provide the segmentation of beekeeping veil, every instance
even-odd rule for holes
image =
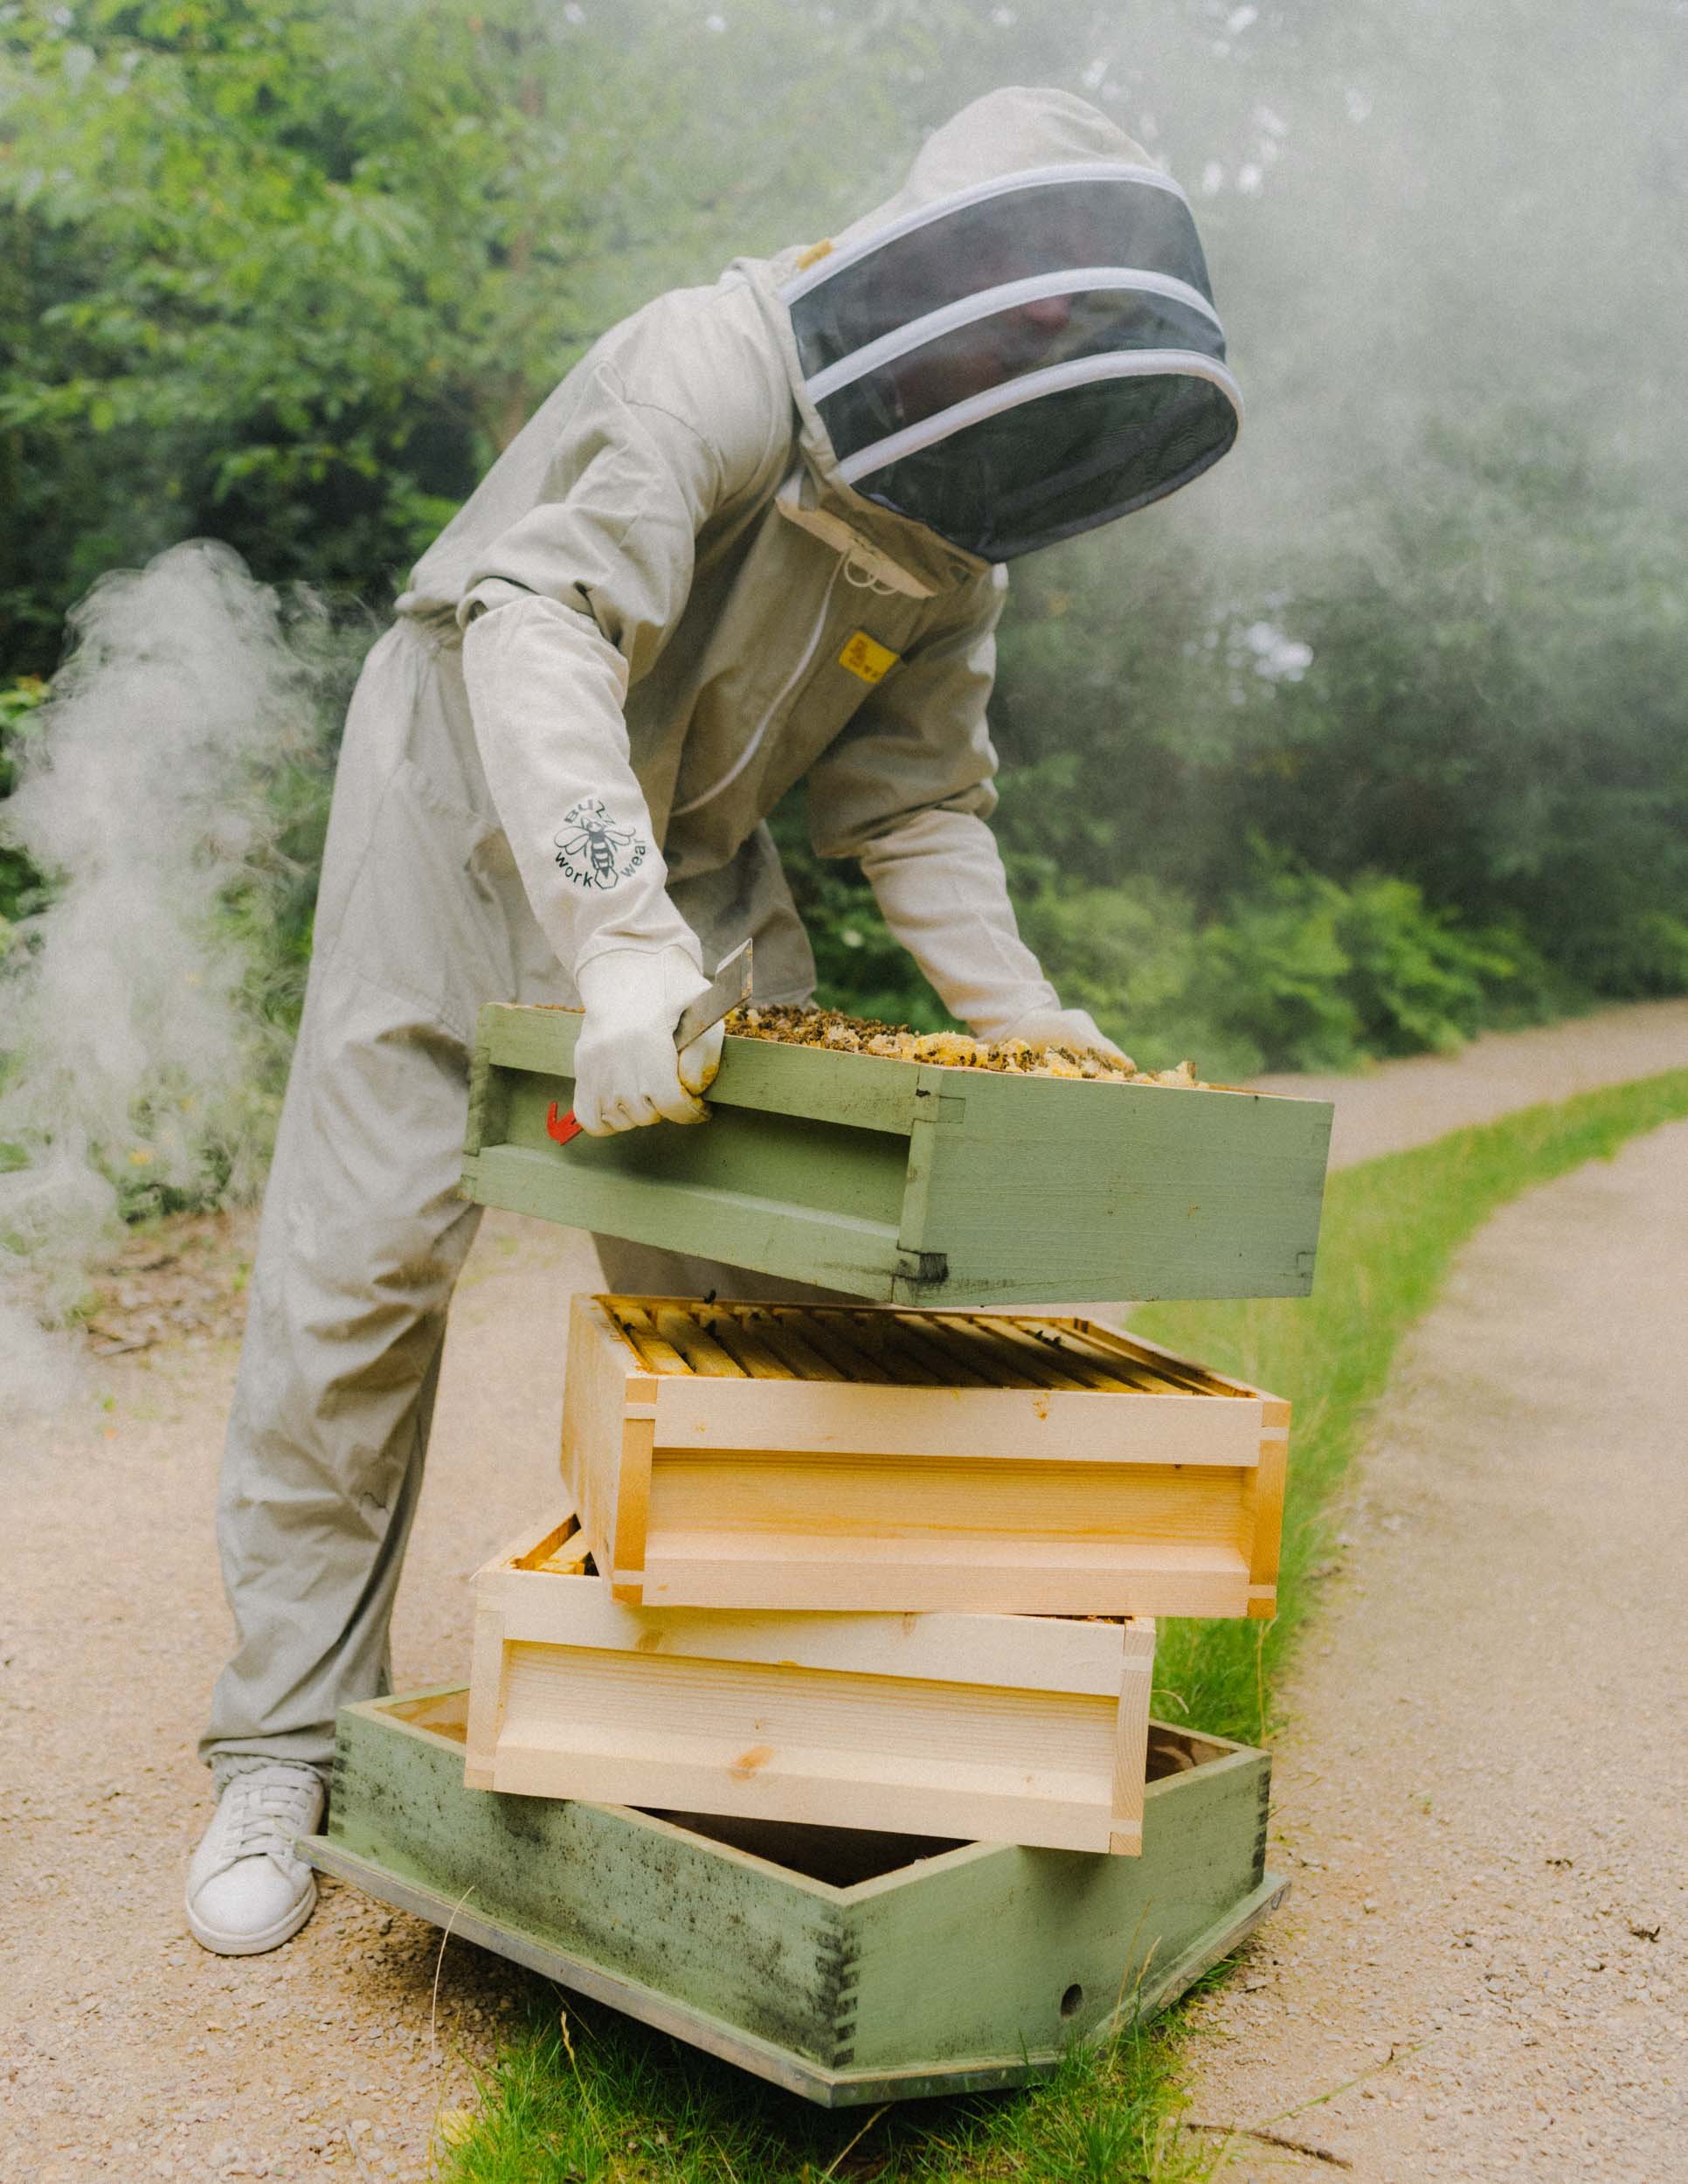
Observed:
[[[1190,206],[1180,188],[1102,114],[1064,92],[1005,89],[976,102],[930,138],[900,196],[819,253],[781,287],[800,358],[804,390],[831,439],[840,480],[859,494],[990,561],[1005,561],[1147,505],[1196,478],[1231,446],[1242,410]]]

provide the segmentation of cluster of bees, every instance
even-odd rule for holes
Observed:
[[[900,1060],[1048,1078],[1066,1078],[1202,1089],[1189,1061],[1159,1072],[1141,1070],[1130,1060],[1057,1045],[1037,1048],[1020,1039],[989,1043],[954,1031],[924,1033],[813,1006],[755,1005],[732,1012],[725,1021],[729,1034]]]

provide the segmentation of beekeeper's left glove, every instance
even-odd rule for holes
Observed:
[[[1056,1045],[1124,1058],[1084,1011],[1062,1008],[1055,990],[1020,937],[1000,853],[988,826],[977,817],[939,807],[924,812],[864,847],[861,861],[889,929],[914,957],[946,1006],[980,1039],[995,1041],[1020,1038],[1036,1047]]]
[[[593,1136],[612,1135],[663,1119],[688,1124],[708,1120],[708,1109],[700,1097],[718,1070],[724,1032],[718,1023],[677,1054],[674,1032],[682,1011],[709,986],[685,950],[672,946],[660,949],[622,948],[604,951],[577,968],[575,978],[586,1014],[576,1047],[575,1115],[584,1130]]]
[[[1034,1047],[1062,1047],[1071,1050],[1103,1054],[1119,1061],[1127,1060],[1122,1049],[1104,1034],[1086,1011],[1055,1007],[1035,1008],[1007,1022],[996,1035],[1001,1040],[1022,1040]]]

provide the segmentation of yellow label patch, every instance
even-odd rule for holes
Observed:
[[[896,664],[899,655],[871,638],[865,631],[857,630],[850,637],[838,658],[838,664],[866,683],[875,684]]]

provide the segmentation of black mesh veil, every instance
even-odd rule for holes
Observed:
[[[933,206],[813,266],[785,289],[808,393],[828,432],[842,477],[860,493],[990,560],[1004,560],[1100,523],[1173,492],[1217,460],[1235,440],[1241,407],[1193,218],[1177,187],[1149,168],[1092,164],[1013,176]]]

